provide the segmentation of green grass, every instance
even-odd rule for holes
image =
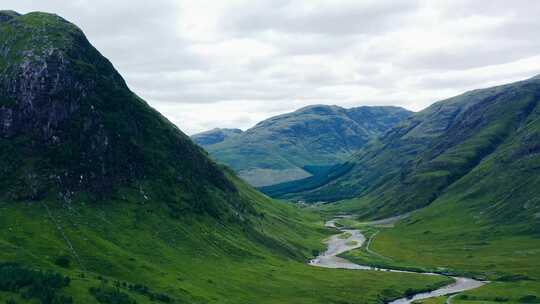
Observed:
[[[365,247],[343,254],[346,258],[359,263],[383,267],[448,273],[490,280],[490,284],[464,293],[465,298],[453,297],[455,303],[488,303],[503,302],[516,303],[528,301],[540,295],[540,202],[538,198],[540,158],[540,108],[537,97],[540,88],[537,78],[503,86],[471,92],[434,105],[413,117],[415,128],[397,127],[389,139],[382,139],[357,154],[357,167],[341,180],[331,183],[332,187],[343,186],[344,191],[356,191],[359,196],[345,201],[320,206],[320,211],[327,217],[333,214],[352,213],[363,219],[380,218],[418,209],[411,217],[398,223],[395,228],[377,227],[378,232],[368,251]],[[369,229],[351,220],[341,220],[343,225]],[[332,188],[330,194],[340,189]]]
[[[421,300],[417,300],[412,303],[414,304],[445,304],[448,298],[447,296],[440,296],[442,297],[430,298]]]
[[[368,238],[378,231],[370,245],[370,251],[366,250],[366,246],[341,255],[354,262],[381,267],[418,271],[433,271],[490,280],[492,283],[477,289],[463,293],[467,298],[454,298],[452,303],[484,303],[499,302],[503,299],[508,302],[518,303],[520,299],[528,295],[540,297],[540,239],[519,232],[515,229],[492,226],[489,221],[482,221],[480,217],[472,216],[469,210],[454,202],[439,202],[414,214],[411,218],[405,219],[398,223],[395,228],[373,227],[365,227],[351,220],[341,220],[351,227],[360,227],[365,230]]]
[[[50,269],[72,277],[72,282],[64,291],[64,295],[70,295],[78,302],[92,302],[88,289],[103,284],[97,277],[102,276],[109,281],[108,285],[117,280],[131,284],[145,284],[153,291],[166,294],[175,299],[195,303],[336,303],[351,302],[376,303],[381,294],[403,294],[407,288],[419,289],[443,282],[443,278],[375,272],[323,269],[306,265],[305,261],[312,250],[322,250],[320,240],[330,232],[322,228],[322,221],[315,215],[281,204],[267,207],[263,221],[250,223],[274,239],[272,240],[243,230],[248,228],[228,226],[205,217],[188,217],[175,220],[162,211],[128,203],[117,203],[90,207],[77,204],[65,207],[49,205],[51,212],[80,258],[80,265],[57,228],[47,216],[43,206],[30,203],[2,204],[0,208],[0,260],[11,261],[44,269]],[[66,269],[55,265],[56,257],[71,255],[70,267]],[[150,302],[147,298],[127,289],[122,290],[139,303]],[[12,294],[3,294],[1,300],[16,296]],[[272,207],[278,209],[278,213],[273,213]],[[403,281],[411,282],[404,286]]]

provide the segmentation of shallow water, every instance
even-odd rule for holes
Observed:
[[[350,250],[362,247],[366,240],[365,236],[358,230],[353,229],[339,229],[341,233],[332,236],[324,242],[328,245],[327,250],[309,262],[310,265],[319,267],[330,268],[365,270],[405,273],[412,273],[428,275],[439,275],[434,273],[428,273],[405,271],[391,269],[377,268],[357,264],[337,256],[340,254]],[[422,293],[417,294],[410,298],[403,298],[392,301],[390,304],[406,304],[416,300],[429,298],[452,294],[480,287],[487,283],[469,278],[459,277],[451,277],[456,281],[451,284],[430,292]],[[337,219],[326,222],[325,226],[329,227],[336,228],[335,222]],[[351,235],[346,238],[339,238],[344,233],[348,233]],[[395,216],[392,220],[396,219]]]

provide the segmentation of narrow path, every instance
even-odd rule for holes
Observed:
[[[72,243],[65,233],[62,227],[55,217],[53,215],[49,208],[45,202],[42,202],[42,204],[45,208],[48,215],[53,224],[54,224],[64,240],[66,244],[72,253],[72,254],[75,258],[81,269],[85,271],[85,268],[80,257],[74,247]]]
[[[434,273],[428,273],[396,270],[392,269],[378,268],[354,263],[338,256],[342,253],[361,247],[366,241],[365,237],[358,229],[350,229],[338,228],[342,233],[331,236],[325,243],[329,246],[326,251],[310,261],[309,264],[318,267],[363,270],[383,271],[387,272],[406,273],[412,273],[428,275],[439,275]],[[487,283],[469,278],[459,277],[451,277],[456,281],[451,284],[430,292],[420,293],[408,298],[401,298],[388,303],[391,304],[407,304],[417,300],[424,299],[457,293],[477,288]],[[386,224],[390,222],[394,222],[404,217],[395,217],[388,220],[382,220],[377,222]],[[337,218],[326,222],[325,226],[333,228],[337,228],[335,224]],[[343,233],[351,234],[347,238],[343,238]]]

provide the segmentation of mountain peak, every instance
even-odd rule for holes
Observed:
[[[0,117],[0,167],[9,173],[0,175],[0,185],[7,185],[7,197],[39,199],[55,192],[64,197],[80,192],[100,194],[126,186],[149,181],[167,180],[170,185],[191,189],[210,185],[226,190],[234,190],[234,186],[221,171],[188,137],[131,91],[113,65],[90,44],[80,29],[57,15],[38,12],[21,15],[11,12],[3,12],[0,16],[12,16],[10,20],[0,23]]]
[[[363,107],[348,109],[333,105],[311,105],[292,112],[272,117],[260,122],[245,132],[221,140],[212,144],[207,144],[199,139],[195,139],[208,150],[212,156],[230,166],[238,172],[240,176],[255,186],[267,186],[278,183],[290,181],[306,177],[311,175],[310,170],[321,172],[320,168],[327,167],[346,161],[351,154],[370,140],[380,135],[399,122],[409,116],[410,112],[400,108],[374,107]]]
[[[10,20],[19,16],[20,16],[20,14],[14,11],[10,10],[0,10],[0,23],[9,21]]]

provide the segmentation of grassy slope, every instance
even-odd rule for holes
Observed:
[[[320,241],[328,234],[318,217],[282,203],[273,202],[262,197],[255,191],[240,184],[243,193],[251,198],[264,217],[251,219],[249,226],[223,224],[206,216],[190,216],[174,219],[160,209],[150,208],[152,202],[139,199],[139,204],[122,201],[96,206],[77,204],[61,206],[50,203],[2,203],[0,211],[0,261],[14,261],[44,269],[54,269],[70,276],[73,282],[64,292],[74,297],[76,303],[92,303],[87,288],[101,285],[97,275],[105,276],[110,282],[117,280],[147,285],[153,290],[190,303],[336,303],[377,302],[381,293],[389,294],[389,289],[401,294],[408,288],[424,288],[428,285],[442,282],[443,278],[356,271],[321,269],[305,265],[304,260],[316,249],[322,249]],[[71,256],[71,267],[66,269],[56,266],[53,260],[62,255]],[[80,265],[64,239],[62,233],[69,239],[81,261]],[[140,303],[150,302],[145,297],[126,291]],[[45,204],[47,204],[52,216],[61,228],[61,233],[47,214]],[[0,299],[14,296],[2,293]],[[84,279],[78,276],[85,272]],[[402,285],[404,280],[410,283]]]
[[[395,128],[378,141],[372,142],[354,157],[355,167],[341,176],[316,189],[296,194],[295,197],[314,201],[327,201],[353,198],[347,204],[335,207],[343,209],[345,205],[351,210],[373,217],[383,217],[401,213],[426,206],[446,192],[450,186],[477,167],[483,160],[504,145],[518,136],[518,132],[524,132],[527,124],[533,119],[538,119],[535,113],[540,93],[540,82],[537,78],[488,89],[472,91],[448,100],[437,103],[425,110],[416,114],[406,122]],[[538,152],[536,133],[522,135],[523,142],[513,144],[522,148],[514,155],[507,155],[506,162],[534,155]],[[522,180],[534,175],[535,166],[528,171],[520,171]]]
[[[515,128],[511,135],[500,142],[492,153],[481,159],[477,165],[447,188],[444,193],[428,206],[414,213],[412,217],[401,222],[395,228],[381,229],[370,246],[371,252],[362,249],[349,253],[347,257],[358,262],[397,267],[445,271],[488,279],[495,282],[476,290],[466,292],[463,297],[454,298],[453,303],[464,303],[472,301],[497,302],[504,301],[517,303],[527,301],[526,296],[536,296],[540,300],[540,205],[538,200],[540,157],[539,151],[540,125],[540,107],[536,103]],[[374,198],[365,197],[326,208],[326,212],[361,210]],[[463,145],[462,150],[472,149],[475,145]]]
[[[0,40],[3,51],[0,61],[0,68],[7,72],[0,75],[7,84],[19,81],[46,83],[13,92],[4,87],[0,92],[1,109],[29,115],[0,138],[0,165],[0,262],[17,262],[28,267],[58,271],[69,276],[73,283],[62,292],[73,297],[76,303],[93,303],[87,288],[118,281],[146,285],[154,292],[165,293],[182,303],[316,303],[375,302],[384,289],[402,293],[406,287],[419,288],[439,282],[442,278],[419,278],[411,281],[411,276],[391,276],[387,274],[320,269],[304,264],[314,251],[322,249],[320,241],[328,235],[319,218],[282,203],[269,200],[217,166],[181,132],[129,90],[112,65],[91,46],[79,29],[57,16],[41,13],[31,13],[0,24]],[[59,257],[67,257],[71,262],[68,269],[55,265]],[[150,302],[148,298],[121,288],[140,303]],[[32,112],[24,107],[29,95],[37,97],[29,100],[38,111]],[[19,73],[23,60],[25,65],[33,73]],[[0,299],[18,296],[0,291]],[[399,282],[407,278],[411,286],[402,286]]]
[[[468,208],[459,203],[440,201],[420,211],[394,228],[377,228],[378,232],[371,243],[369,253],[365,248],[348,253],[344,256],[356,262],[381,266],[428,271],[440,271],[497,281],[477,290],[467,292],[464,294],[491,301],[504,296],[514,303],[526,295],[534,295],[540,298],[540,238],[519,232],[515,227],[503,227],[491,224],[481,218],[478,214],[472,215]],[[513,276],[523,276],[529,279],[512,282],[504,281]]]

